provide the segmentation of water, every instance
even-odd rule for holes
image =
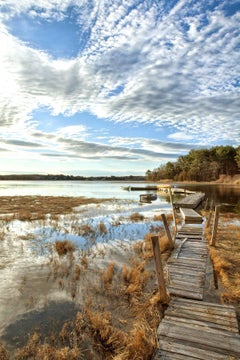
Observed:
[[[233,211],[240,212],[240,185],[233,185],[211,184],[187,184],[183,186],[187,188],[187,189],[195,191],[199,191],[205,193],[205,198],[209,200],[210,202],[213,201],[214,205],[222,204],[221,211]]]
[[[85,196],[83,197],[105,198],[134,199],[139,196],[139,192],[131,192],[121,189],[121,186],[130,185],[123,182],[99,181],[0,181],[0,196],[18,196],[31,195],[54,196],[71,196],[78,197]],[[152,184],[146,183],[131,183],[132,186],[147,186]]]
[[[139,195],[147,192],[122,190],[120,186],[129,186],[127,185],[144,187],[145,186],[156,185],[156,183],[132,183],[104,181],[0,181],[0,196],[22,196],[27,195],[58,196],[70,196],[77,197],[81,196],[99,198],[110,198],[134,200],[139,200]],[[204,192],[209,200],[213,200],[215,204],[229,204],[240,209],[240,186],[223,185],[215,184],[182,184],[178,186],[191,190]],[[158,194],[157,203],[165,203],[170,201],[164,196]]]

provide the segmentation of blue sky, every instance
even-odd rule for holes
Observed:
[[[151,170],[168,161],[175,161],[179,156],[187,154],[190,149],[209,148],[216,145],[227,145],[240,146],[240,53],[240,0],[178,0],[37,0],[0,0],[0,173],[59,173],[89,176],[96,175],[144,175],[147,170]]]

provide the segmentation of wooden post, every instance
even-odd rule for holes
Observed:
[[[206,227],[208,228],[210,225],[211,220],[213,212],[213,200],[211,200],[210,207],[209,215],[206,222]]]
[[[214,268],[214,265],[213,267],[213,276],[215,289],[218,289],[218,280],[217,273]]]
[[[217,232],[218,222],[219,217],[220,205],[216,205],[218,206],[215,206],[215,210],[214,221],[212,235],[210,244],[211,246],[215,246]]]
[[[169,192],[170,200],[172,207],[173,217],[175,230],[174,239],[174,243],[175,241],[175,240],[177,232],[177,225],[176,220],[175,211],[173,203],[173,199],[172,194],[171,186],[169,186]]]
[[[160,299],[163,304],[168,304],[169,300],[169,298],[167,294],[164,276],[162,263],[161,258],[161,254],[159,242],[159,237],[156,235],[151,237],[153,249],[154,258],[155,262],[157,276],[158,282],[158,286],[160,294]]]
[[[174,247],[174,242],[173,242],[171,234],[168,226],[166,217],[164,213],[161,214],[161,215],[163,223],[166,233],[166,235],[167,235],[170,247],[172,250]]]

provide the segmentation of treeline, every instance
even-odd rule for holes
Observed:
[[[97,176],[99,177],[90,176],[92,177],[78,176],[59,174],[50,174],[46,175],[40,174],[10,174],[8,175],[0,175],[0,180],[27,180],[31,181],[36,180],[43,180],[60,181],[64,181],[68,180],[73,181],[73,180],[80,181],[144,181],[146,177],[142,176],[136,176],[132,175],[126,176]]]
[[[240,172],[240,145],[236,148],[229,146],[217,146],[209,149],[191,150],[186,156],[180,156],[176,162],[168,162],[151,171],[149,169],[146,173],[146,180],[151,181],[157,181],[163,179],[169,179],[177,181],[214,181],[218,179],[221,174],[229,175],[232,176]]]

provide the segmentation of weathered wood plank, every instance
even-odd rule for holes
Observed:
[[[194,233],[192,234],[197,233],[202,234],[203,232],[203,226],[201,225],[195,226],[188,224],[183,224],[181,228],[177,231],[180,233],[183,232]]]
[[[179,207],[181,208],[179,209],[182,217],[185,221],[186,222],[190,223],[191,222],[198,223],[202,223],[203,221],[203,219],[201,215],[194,210],[192,209]]]
[[[153,359],[156,360],[196,360],[196,357],[193,357],[180,354],[164,351],[160,349],[161,350],[158,350]],[[235,360],[234,358],[233,360]]]
[[[219,316],[215,317],[209,314],[205,314],[201,313],[200,315],[194,317],[194,313],[188,314],[186,310],[185,312],[184,312],[180,314],[176,312],[175,314],[172,313],[167,315],[164,317],[164,321],[171,323],[180,325],[181,324],[185,324],[190,325],[190,324],[202,326],[203,330],[206,328],[207,329],[213,329],[224,333],[225,332],[232,332],[238,334],[238,332],[234,323],[232,325],[231,321],[227,321],[230,319],[223,318],[219,318]]]
[[[191,305],[195,310],[196,306],[198,308],[203,308],[204,310],[209,309],[211,309],[212,312],[214,309],[218,309],[218,311],[229,312],[234,313],[236,317],[235,308],[233,305],[220,304],[207,302],[203,301],[205,302],[196,303],[196,301],[185,299],[177,298],[173,298],[171,301],[171,308],[172,306],[176,305],[180,307],[184,307],[186,306],[189,308]],[[170,307],[168,308],[169,310],[170,308]]]
[[[203,300],[203,291],[202,293],[198,291],[198,292],[183,290],[185,289],[180,289],[173,287],[169,286],[168,288],[169,292],[171,295],[180,296],[184,298],[188,298],[198,300]]]
[[[225,333],[223,334],[218,331],[212,329],[206,330],[208,329],[203,330],[201,327],[191,324],[191,326],[174,324],[173,325],[162,321],[159,326],[158,333],[161,337],[166,337],[183,341],[194,343],[194,344],[202,345],[209,348],[210,350],[214,348],[219,350],[224,351],[230,354],[240,355],[240,338],[238,334]]]
[[[161,349],[158,354],[162,356],[167,354],[169,356],[167,357],[159,357],[155,359],[186,359],[217,360],[226,360],[226,355],[221,353],[210,350],[202,349],[192,346],[188,344],[178,343],[174,343],[176,342],[169,340],[171,341],[162,340],[161,343]],[[182,357],[175,357],[176,354],[176,356],[180,355]]]
[[[176,208],[180,208],[181,207],[194,209],[202,202],[205,197],[205,194],[200,192],[197,193],[189,195],[178,201],[174,203],[174,205]]]

